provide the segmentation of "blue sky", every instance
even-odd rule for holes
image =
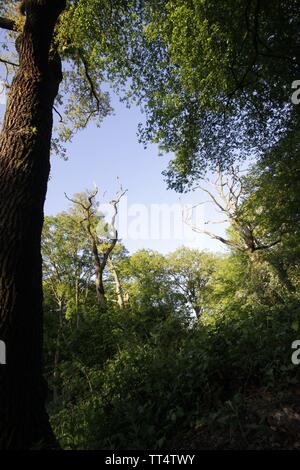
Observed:
[[[144,116],[137,107],[128,108],[112,93],[112,105],[115,112],[103,121],[102,125],[99,129],[92,123],[83,131],[77,134],[72,143],[67,145],[68,162],[54,155],[51,159],[51,174],[45,208],[45,215],[52,215],[68,209],[70,204],[63,194],[71,196],[88,188],[92,188],[95,183],[98,187],[100,196],[106,191],[105,199],[100,198],[100,203],[108,202],[116,193],[118,189],[117,177],[128,192],[126,199],[122,201],[119,231],[128,250],[132,252],[142,248],[157,250],[163,253],[170,252],[183,245],[216,251],[224,251],[224,247],[219,242],[211,240],[207,236],[194,233],[182,221],[182,205],[187,204],[193,205],[203,200],[204,195],[194,194],[181,195],[168,189],[161,172],[167,167],[170,156],[159,156],[157,145],[151,145],[145,150],[143,145],[138,142],[137,131],[139,123],[144,121]],[[212,206],[206,205],[199,208],[198,221],[210,220],[216,217]],[[5,109],[5,98],[1,94],[0,107],[0,116]],[[213,226],[214,231],[223,234],[224,226]],[[177,226],[174,225],[172,210],[176,210]],[[162,215],[155,217],[162,208]],[[169,224],[168,216],[172,217]]]
[[[144,117],[136,106],[128,109],[114,94],[111,101],[114,108],[114,114],[105,119],[100,129],[92,124],[85,130],[76,135],[72,143],[67,146],[69,160],[65,161],[56,156],[52,156],[51,163],[52,169],[45,209],[46,215],[52,215],[68,208],[69,204],[64,195],[65,191],[69,196],[97,185],[101,196],[105,190],[107,196],[99,202],[108,202],[115,194],[118,189],[117,176],[124,187],[128,189],[127,202],[123,201],[123,207],[131,208],[131,213],[128,217],[128,224],[139,225],[139,221],[144,222],[139,211],[140,205],[144,217],[149,216],[146,230],[140,227],[141,234],[132,237],[132,230],[126,231],[120,227],[121,234],[125,235],[124,243],[131,252],[141,248],[147,248],[157,250],[165,253],[171,251],[184,244],[188,246],[217,251],[221,251],[222,247],[219,242],[214,242],[206,236],[194,233],[186,227],[188,234],[174,234],[174,224],[170,229],[170,237],[166,231],[160,239],[154,229],[155,237],[151,231],[151,210],[159,205],[164,204],[164,210],[175,204],[194,204],[199,201],[200,195],[190,194],[182,196],[168,189],[161,172],[166,168],[170,157],[166,156],[162,157],[158,155],[158,149],[156,145],[151,145],[145,150],[142,144],[138,142],[137,133],[138,123],[143,121]],[[211,218],[210,209],[206,206],[205,218]],[[165,230],[169,221],[165,219]],[[122,219],[127,216],[123,214]]]
[[[162,204],[165,211],[172,210],[173,204],[195,204],[203,199],[204,195],[194,194],[183,195],[180,203],[180,195],[173,191],[167,190],[167,186],[161,173],[167,166],[170,157],[159,157],[157,146],[151,145],[146,151],[142,144],[138,143],[137,133],[138,125],[144,118],[139,109],[135,107],[129,109],[112,93],[112,105],[114,109],[114,114],[106,118],[100,129],[91,123],[87,129],[77,134],[72,143],[67,146],[69,160],[65,161],[54,155],[51,159],[52,168],[45,208],[45,215],[53,215],[67,209],[69,204],[64,195],[72,196],[75,192],[80,192],[96,184],[99,188],[99,194],[107,191],[106,202],[114,196],[118,188],[117,177],[119,177],[123,187],[128,189],[128,194],[126,202],[126,212],[122,212],[120,232],[127,249],[132,252],[142,248],[154,249],[164,253],[172,251],[183,244],[192,247],[217,251],[223,251],[224,247],[218,242],[211,240],[206,236],[192,232],[182,221],[181,213],[179,208],[180,230],[184,224],[184,236],[170,224],[170,236],[164,232],[168,225],[168,221],[164,219],[161,223],[163,236],[158,236],[157,219],[153,221],[152,212],[154,206],[154,213]],[[200,213],[200,221],[216,218],[211,206],[206,205],[201,207],[205,214]],[[147,231],[139,236],[132,236],[132,227],[136,227],[141,224],[140,232]],[[5,108],[5,98],[0,94],[0,118]],[[213,230],[223,234],[224,226],[214,226]],[[140,208],[143,213],[143,218],[134,215],[134,211]],[[3,37],[3,31],[0,35],[0,45]],[[125,218],[127,223],[125,231],[124,226]],[[177,208],[177,223],[178,221],[178,206]],[[9,45],[13,44],[10,39]]]

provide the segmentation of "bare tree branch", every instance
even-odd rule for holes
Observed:
[[[12,62],[6,59],[0,58],[0,62],[5,64],[8,65],[15,67],[19,67],[19,64]]]
[[[277,239],[269,243],[264,243],[256,237],[254,232],[257,226],[253,220],[253,222],[243,215],[241,211],[243,203],[244,188],[240,172],[239,167],[232,167],[229,175],[225,178],[219,168],[215,181],[212,184],[215,189],[215,194],[202,185],[198,185],[192,190],[199,189],[209,195],[210,199],[219,210],[226,215],[227,219],[220,221],[206,221],[203,225],[230,222],[233,227],[239,236],[239,240],[235,241],[225,238],[207,230],[193,225],[191,221],[191,215],[187,214],[183,215],[185,223],[190,226],[193,231],[204,234],[213,239],[219,240],[222,243],[244,253],[253,253],[259,250],[267,250],[275,246],[281,242],[281,239]],[[190,212],[195,207],[204,203],[200,203],[190,208]]]
[[[53,109],[55,112],[59,117],[59,122],[61,123],[65,122],[63,120],[63,118],[60,112],[59,112],[55,106],[53,106]]]

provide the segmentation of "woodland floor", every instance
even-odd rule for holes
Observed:
[[[203,422],[183,434],[178,434],[170,446],[177,449],[222,450],[261,450],[265,449],[284,450],[295,450],[300,449],[300,386],[294,386],[279,392],[262,389],[252,389],[236,407],[234,401],[227,401],[224,405],[224,409],[215,413],[210,414]]]

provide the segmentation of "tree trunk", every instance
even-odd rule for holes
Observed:
[[[253,265],[257,265],[259,262],[264,264],[269,267],[270,271],[274,273],[282,287],[289,293],[294,293],[295,289],[288,276],[288,274],[279,258],[277,262],[266,256],[262,256],[261,252],[255,251],[251,254],[250,259]],[[282,297],[278,291],[277,294],[282,300]]]
[[[290,280],[289,277],[287,270],[284,266],[283,262],[279,259],[275,261],[275,260],[270,259],[272,260],[268,260],[268,262],[271,267],[275,272],[279,281],[283,287],[287,290],[287,292],[291,294],[295,293],[295,287]]]
[[[79,303],[79,280],[78,273],[76,273],[75,291],[75,302],[76,320],[76,328],[79,329],[80,324],[80,320]]]
[[[95,264],[95,282],[97,301],[101,311],[105,311],[107,306],[105,291],[104,287],[103,278],[104,269],[107,261],[101,261],[97,244],[96,238],[92,233],[89,226],[88,232],[89,232],[92,244],[92,248]]]
[[[96,267],[96,291],[97,299],[99,306],[102,310],[106,310],[107,304],[104,286],[103,279],[103,273],[102,269],[97,266]]]
[[[114,262],[110,262],[110,267],[114,278],[115,284],[115,289],[117,297],[117,301],[118,305],[121,309],[124,309],[125,307],[125,303],[123,291],[121,283],[118,272],[115,267],[113,263]]]
[[[56,406],[57,405],[59,396],[58,394],[59,384],[59,366],[61,347],[61,339],[63,327],[63,300],[60,300],[59,303],[58,320],[58,324],[56,341],[54,358],[53,381],[53,402]]]
[[[197,319],[199,319],[201,316],[202,311],[201,307],[197,305],[193,305],[193,308]]]
[[[42,339],[43,335],[41,235],[43,220],[43,209],[50,168],[50,150],[52,127],[52,108],[62,76],[60,60],[57,54],[49,53],[55,26],[59,16],[65,7],[65,0],[26,0],[26,21],[23,32],[17,40],[20,67],[13,81],[0,137],[0,339],[5,341],[7,352],[7,365],[0,367],[0,449],[56,448],[57,444],[52,432],[45,407],[46,387],[43,377],[42,358]]]

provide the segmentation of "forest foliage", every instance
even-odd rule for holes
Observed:
[[[167,255],[147,250],[129,254],[121,243],[117,245],[103,274],[107,300],[107,309],[99,309],[96,301],[89,245],[69,212],[47,219],[44,235],[49,253],[44,252],[45,268],[44,284],[46,321],[46,368],[52,394],[49,400],[52,424],[63,446],[67,448],[160,448],[174,446],[205,448],[231,448],[298,447],[293,425],[298,423],[299,404],[294,388],[299,378],[299,369],[291,361],[291,345],[299,333],[299,248],[299,108],[291,103],[291,87],[299,72],[299,53],[296,39],[299,15],[297,2],[231,1],[201,1],[165,0],[120,2],[117,10],[108,1],[82,1],[70,3],[62,19],[58,35],[62,54],[79,64],[82,53],[93,74],[108,81],[127,103],[135,102],[146,110],[146,123],[140,130],[140,141],[158,143],[162,152],[174,152],[174,157],[165,173],[168,186],[180,192],[191,190],[202,182],[208,169],[228,175],[242,161],[255,161],[244,175],[238,174],[238,196],[230,184],[224,211],[229,223],[226,238],[218,240],[227,246],[227,254],[213,254],[183,247]],[[275,419],[276,413],[288,414],[286,426]],[[57,256],[60,275],[52,268],[53,256]]]
[[[0,224],[3,247],[14,241],[7,259],[2,251],[1,298],[6,299],[1,316],[1,331],[8,337],[17,368],[20,348],[29,351],[36,364],[24,360],[16,382],[14,372],[0,377],[5,386],[1,392],[8,405],[1,412],[7,426],[0,423],[0,448],[30,446],[44,439],[46,445],[56,447],[44,408],[41,359],[42,313],[40,238],[52,140],[52,152],[66,156],[64,145],[93,120],[98,126],[113,111],[107,87],[115,91],[127,105],[136,104],[146,112],[145,124],[138,129],[140,142],[158,144],[161,153],[173,154],[164,174],[168,187],[182,193],[202,184],[208,172],[238,176],[238,186],[229,186],[226,197],[220,176],[222,204],[216,204],[230,223],[225,237],[208,234],[227,247],[225,255],[183,247],[166,255],[146,249],[129,254],[116,233],[109,232],[89,193],[74,196],[71,210],[45,218],[42,241],[44,308],[44,361],[49,390],[47,406],[56,437],[64,449],[212,448],[299,448],[299,368],[291,360],[293,342],[300,337],[299,298],[300,273],[299,186],[299,106],[292,102],[293,83],[300,78],[298,0],[220,0],[24,0],[20,14],[19,2],[0,2],[0,25],[8,34],[1,58],[8,88],[17,105],[9,99],[1,141],[4,149],[1,155],[1,212],[7,223]],[[33,93],[25,103],[24,83]],[[26,326],[29,341],[19,333]],[[55,114],[55,130],[52,134],[52,110]],[[250,166],[242,175],[235,168]],[[15,117],[20,127],[10,130]],[[18,36],[15,49],[8,46]],[[29,385],[21,389],[22,377]],[[28,310],[24,317],[23,300]],[[33,265],[28,267],[31,252]],[[46,23],[41,29],[39,19]]]
[[[253,231],[256,243],[278,236],[280,241],[253,252],[230,247],[224,255],[184,247],[165,255],[147,249],[129,254],[119,240],[103,275],[108,305],[104,311],[97,302],[91,248],[88,239],[73,210],[46,218],[43,241],[45,310],[46,317],[45,338],[46,375],[50,386],[49,408],[54,429],[63,446],[72,449],[134,449],[188,446],[199,448],[295,448],[298,440],[289,427],[282,429],[271,424],[273,415],[287,398],[299,380],[299,368],[291,362],[292,344],[300,332],[299,300],[299,220],[289,201],[299,199],[298,180],[289,176],[294,155],[283,145],[275,149],[278,158],[274,160],[268,155],[243,176],[244,197],[236,216]],[[228,240],[243,240],[234,221],[227,231]],[[122,288],[124,303],[120,308],[114,271]],[[292,413],[291,422],[297,420]]]

